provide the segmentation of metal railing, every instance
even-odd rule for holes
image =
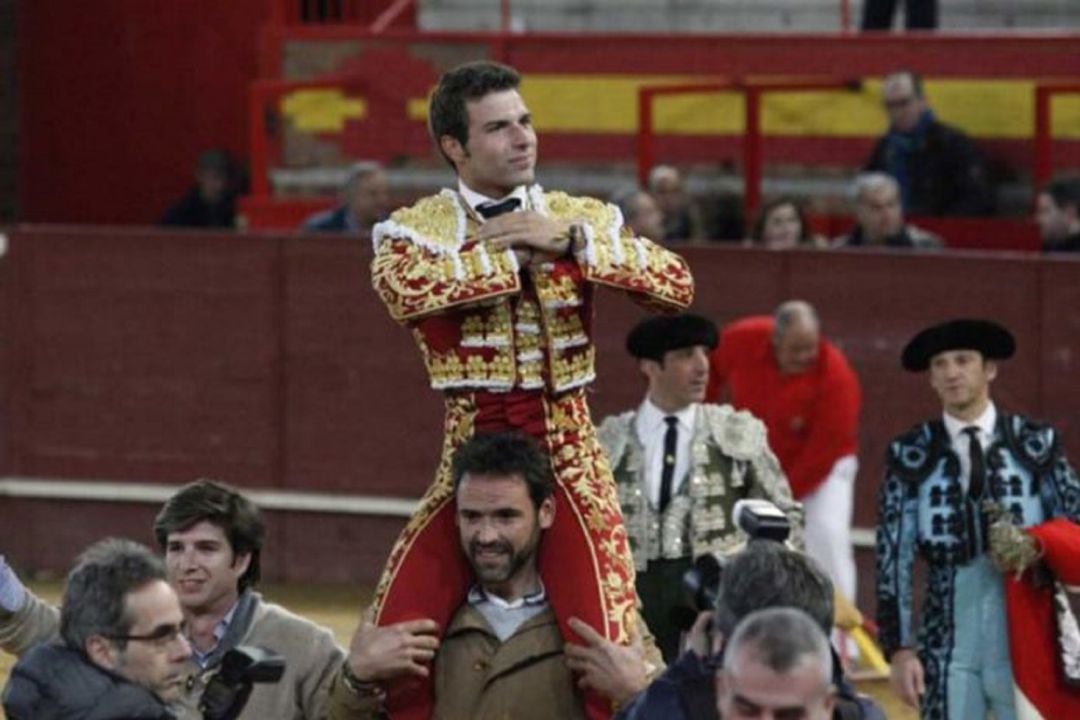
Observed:
[[[744,97],[744,124],[742,148],[744,184],[744,218],[752,218],[760,203],[764,159],[761,123],[761,97],[768,93],[840,90],[859,90],[860,80],[826,78],[817,79],[770,81],[749,81],[740,79],[703,83],[641,86],[638,91],[637,177],[640,187],[646,187],[649,172],[655,163],[653,109],[655,97],[720,92],[739,92]]]
[[[1080,83],[1046,83],[1036,85],[1034,92],[1034,153],[1032,173],[1032,181],[1036,192],[1053,178],[1053,169],[1052,101],[1054,96],[1066,94],[1080,94]]]

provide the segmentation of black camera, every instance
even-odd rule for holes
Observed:
[[[286,666],[284,657],[264,648],[253,646],[237,646],[224,653],[220,669],[209,681],[200,702],[200,709],[205,720],[235,720],[244,708],[255,683],[275,683],[280,681]]]
[[[697,558],[683,576],[684,604],[672,610],[676,624],[685,629],[689,628],[700,611],[714,610],[723,574],[723,559],[709,552]],[[747,534],[750,541],[762,539],[783,542],[789,537],[791,525],[787,517],[774,503],[760,499],[745,499],[737,501],[732,512],[732,522]]]

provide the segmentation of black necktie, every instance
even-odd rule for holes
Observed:
[[[985,485],[985,463],[982,446],[979,437],[979,428],[975,426],[969,426],[962,431],[969,436],[969,450],[970,468],[968,492],[969,497],[977,501],[982,497]]]
[[[518,209],[521,205],[521,200],[516,197],[510,197],[500,202],[488,202],[480,204],[476,208],[477,212],[485,219],[489,219],[505,213],[512,212]]]
[[[975,426],[965,427],[963,431],[969,438],[969,453],[970,467],[967,500],[965,504],[965,518],[967,526],[969,558],[973,558],[982,552],[986,531],[986,519],[981,508],[981,497],[984,491],[985,483],[985,463],[982,446],[978,436],[979,428]]]
[[[669,503],[671,498],[675,467],[678,436],[677,426],[678,418],[674,416],[666,416],[664,420],[668,426],[664,438],[664,450],[661,479],[659,509],[662,513]]]

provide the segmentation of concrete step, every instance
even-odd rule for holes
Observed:
[[[841,0],[512,0],[512,28],[517,31],[584,32],[636,32],[699,33],[797,31],[828,31],[841,29]],[[940,28],[944,30],[1024,29],[1080,29],[1080,2],[1076,0],[939,0]],[[418,14],[418,25],[425,30],[481,31],[498,29],[500,22],[500,0],[422,0]],[[852,24],[857,26],[862,12],[862,0],[850,0]]]

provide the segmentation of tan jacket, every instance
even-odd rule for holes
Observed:
[[[434,666],[435,720],[573,720],[585,717],[582,702],[564,658],[564,642],[553,611],[549,608],[525,622],[505,643],[499,641],[481,614],[471,605],[465,604],[455,613],[436,656]],[[332,693],[330,716],[332,720],[365,720],[383,717],[379,700],[373,697],[359,698],[338,681]]]
[[[435,659],[434,674],[435,709],[433,719],[440,720],[572,720],[585,717],[581,697],[576,688],[575,680],[565,663],[564,644],[554,613],[550,608],[527,621],[508,639],[501,644],[479,611],[466,603],[457,611],[449,626]],[[385,717],[380,699],[372,696],[359,697],[342,683],[338,674],[331,692],[329,720],[373,720]],[[645,660],[650,665],[649,680],[654,678],[665,669],[660,652],[650,631],[639,613],[637,619]]]
[[[286,657],[286,672],[278,684],[256,684],[239,720],[319,720],[325,717],[328,692],[335,673],[344,661],[345,653],[337,644],[331,631],[295,614],[276,604],[264,602],[258,595],[252,623],[238,644],[263,646]],[[59,632],[59,610],[28,592],[23,607],[13,614],[0,611],[0,649],[19,655],[38,643],[57,637]],[[206,682],[213,673],[212,669],[192,677],[188,691],[175,709],[180,720],[202,720],[202,714],[196,709]]]

